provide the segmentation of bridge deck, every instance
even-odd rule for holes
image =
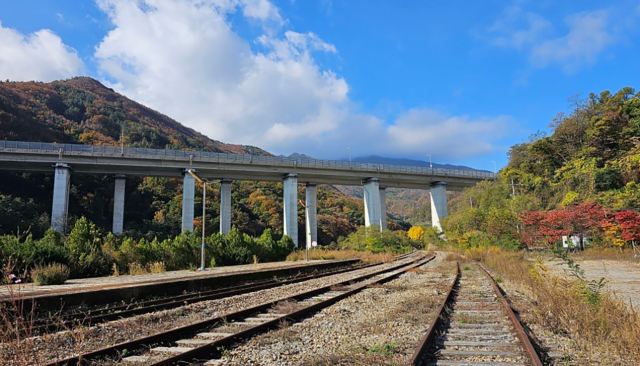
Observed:
[[[457,190],[474,185],[480,181],[495,178],[495,174],[485,171],[449,169],[362,163],[309,159],[297,159],[271,156],[245,155],[191,151],[83,145],[8,141],[0,141],[0,170],[11,170],[51,172],[53,163],[68,163],[74,172],[97,174],[120,174],[146,176],[179,177],[183,174],[183,169],[197,169],[200,176],[210,179],[224,179],[263,181],[281,181],[286,174],[298,174],[300,182],[312,182],[323,184],[359,185],[363,179],[373,177],[380,178],[380,184],[389,187],[428,189],[431,182],[446,182],[448,190]]]

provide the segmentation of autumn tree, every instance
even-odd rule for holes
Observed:
[[[421,226],[413,226],[408,230],[407,235],[408,237],[413,240],[420,241],[424,238],[425,231],[424,230]]]
[[[584,235],[593,233],[600,229],[600,224],[606,215],[607,211],[596,203],[590,202],[570,205],[566,208],[561,210],[555,210],[544,212],[539,211],[535,212],[525,212],[520,216],[525,228],[523,236],[523,240],[532,244],[539,238],[548,244],[552,244],[559,241],[564,236],[576,236],[580,237],[580,247],[584,250]]]
[[[619,211],[614,214],[615,220],[620,227],[621,231],[620,236],[626,241],[631,243],[635,252],[636,250],[636,245],[640,239],[640,214],[632,211]]]

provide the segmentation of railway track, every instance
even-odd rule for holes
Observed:
[[[461,272],[458,265],[456,278],[451,285],[445,301],[440,308],[440,315],[434,320],[425,336],[415,352],[411,361],[411,365],[434,366],[479,366],[483,365],[512,366],[516,365],[543,366],[522,326],[495,281],[488,272],[479,266],[467,266]]]
[[[51,363],[47,366],[91,364],[97,362],[101,364],[116,364],[121,363],[131,365],[139,364],[150,365],[175,365],[179,363],[204,364],[216,364],[215,358],[219,356],[224,348],[258,333],[277,328],[281,323],[300,320],[313,313],[338,301],[363,290],[373,283],[383,283],[397,277],[408,269],[421,266],[435,257],[408,262],[404,256],[405,262],[329,286],[318,288],[295,296],[284,298],[214,318],[120,344]],[[122,357],[123,352],[127,352],[127,357]]]
[[[302,276],[294,276],[288,279],[271,279],[225,288],[167,297],[160,299],[125,304],[66,314],[61,314],[45,318],[35,319],[31,325],[35,336],[67,329],[79,325],[89,326],[111,321],[178,307],[203,301],[214,300],[267,289],[294,283],[348,272],[375,266],[375,264],[366,264],[353,267],[334,270]],[[404,259],[407,255],[397,256],[397,260]]]

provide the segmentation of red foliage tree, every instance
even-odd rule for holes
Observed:
[[[520,215],[522,221],[525,228],[522,238],[525,243],[529,246],[541,241],[549,245],[559,241],[564,236],[571,236],[578,235],[581,239],[581,248],[584,244],[582,241],[583,235],[592,233],[600,229],[600,224],[607,214],[607,210],[595,203],[589,202],[572,205],[564,209],[545,212],[536,211],[534,212],[526,212]]]
[[[620,225],[621,230],[622,230],[620,234],[623,239],[629,242],[631,242],[634,249],[637,242],[640,241],[640,214],[632,211],[620,211],[613,214],[616,222]]]

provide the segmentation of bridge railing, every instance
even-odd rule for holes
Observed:
[[[294,158],[258,155],[249,155],[195,151],[106,146],[13,141],[0,140],[0,152],[16,152],[42,154],[54,154],[105,157],[113,157],[195,161],[221,163],[259,164],[264,165],[308,167],[389,172],[438,175],[453,177],[466,177],[480,179],[495,179],[496,175],[490,172],[473,170],[434,168],[385,164],[378,164],[302,158]]]

